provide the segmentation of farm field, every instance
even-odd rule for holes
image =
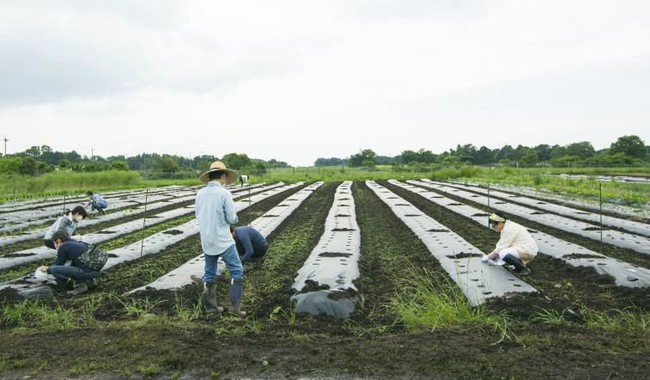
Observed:
[[[553,202],[538,200],[526,206],[516,198],[491,198],[488,208],[479,190],[415,181],[390,181],[348,182],[327,182],[309,190],[310,194],[268,235],[269,249],[265,262],[246,272],[242,309],[250,313],[243,319],[205,314],[198,304],[203,287],[189,283],[178,289],[158,289],[146,286],[201,254],[198,234],[192,232],[192,196],[199,187],[162,188],[146,196],[147,207],[142,207],[142,191],[116,191],[109,214],[85,219],[79,229],[86,239],[98,239],[114,257],[96,289],[79,296],[67,296],[64,289],[22,280],[39,265],[50,263],[38,231],[48,226],[60,205],[49,206],[57,200],[19,202],[0,211],[3,221],[0,249],[1,315],[0,378],[349,378],[647,378],[650,368],[650,255],[645,252],[650,226],[644,218],[623,218],[620,211],[603,216],[603,235],[613,237],[600,240],[592,236],[600,227],[594,221],[581,235],[546,215],[560,217],[559,211],[542,208]],[[300,292],[332,291],[332,299],[352,302],[354,310],[347,319],[298,313],[294,302],[296,277],[330,228],[326,221],[343,217],[353,220],[355,228],[334,228],[339,232],[359,235],[358,255],[346,256],[345,266],[352,269],[330,286],[311,281]],[[530,264],[532,275],[519,279],[502,268],[485,268],[475,263],[481,252],[490,252],[499,237],[483,223],[490,209],[514,204],[531,210],[509,216],[530,229],[557,239]],[[279,184],[233,192],[241,225],[255,223],[270,217],[269,211],[312,185],[299,183],[291,186]],[[442,225],[422,232],[451,236],[461,250],[420,239],[409,219]],[[512,292],[501,298],[481,276],[515,283],[533,291]],[[583,224],[591,211],[577,209],[569,219]],[[126,261],[128,247],[141,245],[140,254]],[[220,303],[227,302],[227,285],[217,287]],[[332,212],[332,206],[344,201],[354,209]],[[400,218],[397,210],[410,207]],[[148,238],[155,240],[150,246],[143,243]]]

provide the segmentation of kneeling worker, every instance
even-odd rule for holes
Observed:
[[[53,234],[52,239],[57,250],[57,256],[55,261],[52,266],[42,266],[38,268],[42,272],[52,274],[60,284],[66,284],[74,282],[74,286],[73,290],[68,292],[70,294],[82,294],[89,290],[89,286],[96,286],[95,279],[101,275],[101,272],[90,268],[80,261],[80,257],[88,248],[88,244],[80,241],[72,240],[66,231],[58,230]],[[65,264],[70,261],[70,265]]]
[[[241,259],[242,264],[259,260],[266,254],[268,247],[265,237],[256,229],[250,226],[233,227],[235,226],[230,224],[230,230],[235,241],[238,253]]]
[[[534,239],[525,227],[513,221],[509,220],[502,213],[494,213],[489,216],[488,221],[490,227],[495,231],[500,233],[500,238],[496,245],[495,250],[483,257],[483,261],[488,261],[495,262],[498,257],[502,263],[507,263],[513,266],[516,274],[523,276],[531,274],[531,270],[525,265],[535,258],[538,252],[538,247]]]

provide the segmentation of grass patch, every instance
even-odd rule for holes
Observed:
[[[407,330],[414,332],[425,330],[433,331],[438,329],[477,326],[485,327],[498,331],[504,336],[512,335],[507,326],[508,322],[504,315],[493,312],[482,306],[473,307],[462,293],[458,286],[441,273],[427,273],[427,276],[417,276],[415,268],[411,268],[414,274],[403,279],[404,283],[402,289],[391,301],[389,307],[402,323],[406,326]]]

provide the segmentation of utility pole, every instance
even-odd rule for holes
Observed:
[[[7,142],[9,141],[6,135],[4,137],[4,154],[5,158],[7,154]]]

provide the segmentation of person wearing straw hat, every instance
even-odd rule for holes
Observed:
[[[240,303],[243,292],[243,268],[236,247],[234,239],[230,232],[230,225],[239,222],[232,195],[224,186],[234,183],[237,178],[237,173],[229,168],[221,161],[216,161],[211,164],[209,169],[200,176],[200,180],[207,185],[197,192],[195,203],[195,213],[199,228],[201,244],[205,259],[203,276],[204,292],[202,296],[202,302],[207,312],[221,313],[224,309],[219,307],[216,300],[216,291],[218,259],[222,258],[230,274],[229,298],[230,304],[228,311],[232,314],[242,317],[247,314],[240,309]]]
[[[512,265],[516,274],[523,276],[529,275],[532,271],[525,265],[535,258],[538,252],[538,247],[534,239],[526,228],[515,222],[507,219],[505,215],[501,213],[495,212],[488,217],[488,225],[495,231],[500,233],[500,238],[496,245],[495,250],[484,256],[482,260],[485,262],[497,265],[502,265],[505,263]]]

